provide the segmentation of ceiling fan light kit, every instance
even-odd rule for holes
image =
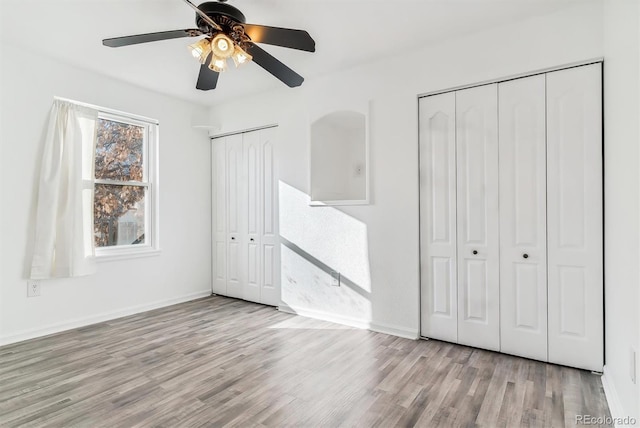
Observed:
[[[194,58],[198,59],[201,64],[204,64],[209,55],[212,51],[210,41],[207,39],[202,39],[197,42],[193,44],[188,46],[188,48],[191,52]]]
[[[234,62],[236,66],[237,67],[251,61],[253,59],[251,55],[250,55],[241,48],[240,47],[236,45],[234,53],[232,57]]]
[[[202,90],[210,90],[215,89],[220,72],[225,71],[227,67],[227,59],[232,58],[236,67],[252,61],[257,64],[290,87],[300,86],[305,79],[256,44],[262,43],[311,52],[315,52],[315,42],[306,31],[293,29],[247,24],[244,14],[224,0],[203,3],[196,7],[190,0],[183,0],[196,11],[196,21],[197,29],[188,29],[104,39],[103,44],[110,47],[117,47],[176,38],[206,36],[187,47],[193,56],[200,62],[201,66],[196,88]]]

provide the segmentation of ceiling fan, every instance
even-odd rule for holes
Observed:
[[[196,86],[199,90],[211,90],[216,88],[220,72],[226,70],[228,58],[232,58],[237,67],[252,60],[274,76],[290,87],[300,86],[305,79],[256,44],[262,43],[311,52],[315,52],[315,42],[307,32],[302,30],[247,24],[245,17],[240,10],[226,3],[227,0],[205,2],[197,6],[189,0],[183,0],[196,11],[196,24],[198,28],[159,32],[104,39],[102,44],[109,47],[119,47],[136,44],[177,38],[206,36],[188,47],[192,54],[202,64]]]

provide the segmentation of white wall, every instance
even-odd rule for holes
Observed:
[[[407,54],[306,82],[301,88],[291,90],[286,88],[214,107],[211,113],[211,124],[226,132],[272,123],[279,123],[279,178],[284,184],[286,195],[280,194],[281,234],[296,245],[299,257],[292,257],[288,248],[283,254],[282,294],[285,303],[303,312],[328,317],[416,338],[419,327],[418,176],[417,95],[423,93],[603,56],[602,27],[602,4],[590,2],[576,5],[564,10],[457,39],[426,46],[411,57]],[[327,112],[349,109],[359,111],[368,105],[370,121],[370,168],[372,201],[371,205],[336,208],[305,206],[305,196],[308,192],[309,123]],[[330,286],[327,270],[317,266],[339,270],[353,282],[338,288]],[[329,220],[340,223],[340,227],[328,228]]]
[[[0,156],[0,202],[1,206],[0,237],[0,344],[74,326],[210,293],[210,184],[209,145],[206,133],[191,129],[191,119],[202,107],[145,90],[39,56],[2,41],[1,105]],[[158,119],[160,123],[160,232],[161,254],[153,257],[99,263],[97,275],[72,279],[42,281],[42,297],[26,298],[25,260],[32,234],[36,195],[36,188],[44,130],[53,96],[59,96]]]
[[[639,6],[637,0],[607,0],[604,9],[604,30],[605,52],[604,79],[605,145],[605,334],[606,360],[605,373],[606,381],[612,385],[620,403],[613,404],[612,409],[619,404],[619,417],[630,416],[640,419],[638,385],[631,382],[630,371],[631,349],[639,350],[639,328],[640,319],[638,315],[640,274],[638,263],[640,257],[639,246],[640,228],[638,222],[640,215],[639,205],[640,177],[638,173],[640,136],[638,127],[640,115]]]

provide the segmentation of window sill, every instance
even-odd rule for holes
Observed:
[[[107,262],[132,259],[146,257],[152,257],[157,256],[161,254],[161,249],[147,248],[149,249],[130,249],[109,251],[109,252],[100,254],[96,254],[95,260],[99,263],[103,262]]]

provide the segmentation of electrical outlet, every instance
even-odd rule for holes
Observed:
[[[331,286],[334,286],[339,287],[340,285],[340,273],[336,271],[331,271]]]
[[[635,385],[636,382],[636,363],[637,361],[636,352],[634,348],[630,348],[630,359],[629,364],[630,362],[629,372],[631,380]]]
[[[27,296],[30,297],[36,297],[41,296],[41,285],[39,281],[28,281],[27,290]]]

